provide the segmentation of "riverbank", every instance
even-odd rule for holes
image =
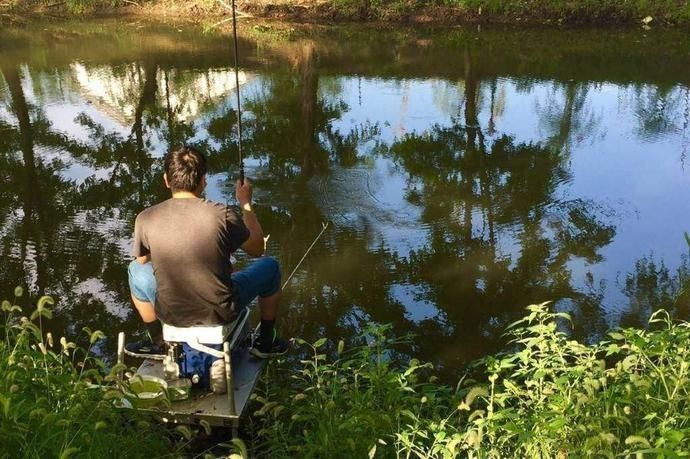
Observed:
[[[378,21],[387,22],[457,24],[479,23],[496,24],[625,25],[639,24],[648,27],[653,25],[690,26],[690,2],[673,0],[635,0],[623,2],[612,0],[585,0],[574,2],[557,0],[303,0],[238,1],[237,6],[242,15],[295,22],[312,22],[316,23]],[[38,0],[10,0],[0,5],[0,17],[6,21],[23,22],[38,16],[52,18],[105,16],[144,17],[155,19],[192,21],[221,21],[230,13],[229,3],[222,0],[196,0],[190,1],[168,0],[68,0],[60,1]]]
[[[509,351],[487,357],[468,366],[456,386],[440,384],[432,365],[402,358],[397,350],[416,341],[394,338],[387,327],[367,327],[354,348],[343,342],[328,344],[325,337],[312,344],[301,342],[305,360],[272,367],[268,374],[287,383],[279,385],[267,383],[252,419],[260,427],[254,447],[258,457],[320,457],[327,451],[329,457],[425,458],[578,457],[686,457],[690,448],[690,417],[686,408],[690,398],[690,351],[686,345],[690,335],[690,323],[672,321],[665,309],[652,314],[647,329],[633,328],[613,330],[599,343],[583,344],[569,338],[570,317],[566,314],[550,312],[546,303],[528,307],[528,316],[508,327],[507,334],[512,344]]]
[[[690,323],[673,321],[665,309],[652,314],[647,328],[615,329],[598,343],[582,344],[568,337],[569,315],[555,312],[546,303],[529,306],[525,318],[507,327],[511,345],[507,351],[489,356],[468,366],[453,387],[439,382],[433,365],[410,358],[406,350],[416,341],[411,337],[395,337],[390,326],[370,325],[353,341],[330,342],[324,337],[312,344],[298,339],[294,354],[269,366],[254,398],[255,408],[245,420],[245,437],[253,457],[442,457],[446,458],[639,456],[686,457],[690,448],[690,416],[686,408],[690,399]],[[114,408],[114,400],[121,400],[127,383],[118,383],[119,365],[106,372],[104,363],[92,352],[105,335],[86,328],[88,347],[82,350],[69,340],[44,333],[41,321],[53,319],[52,298],[43,296],[29,317],[22,316],[22,288],[16,288],[14,302],[2,301],[4,323],[0,323],[0,369],[6,377],[0,383],[0,405],[2,412],[0,455],[35,457],[187,457],[195,440],[210,435],[210,428],[166,428],[148,413]],[[236,450],[234,458],[251,457],[242,441],[217,446]]]

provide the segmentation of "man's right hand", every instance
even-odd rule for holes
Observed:
[[[262,229],[258,220],[251,207],[252,195],[252,188],[249,181],[246,177],[243,183],[238,180],[236,184],[236,197],[242,210],[242,219],[250,234],[249,239],[240,247],[249,255],[255,257],[259,257],[263,255],[265,251],[265,243]]]
[[[253,191],[249,180],[245,177],[242,183],[239,179],[236,183],[235,194],[240,206],[244,208],[245,204],[251,204],[252,200]]]

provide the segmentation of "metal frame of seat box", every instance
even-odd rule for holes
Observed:
[[[196,424],[201,420],[206,420],[210,425],[232,427],[235,433],[239,425],[239,418],[247,404],[265,362],[250,355],[248,351],[248,344],[241,339],[252,331],[248,325],[249,308],[242,311],[236,321],[229,324],[215,326],[175,327],[163,324],[164,341],[174,343],[186,343],[191,347],[224,360],[227,389],[225,394],[208,393],[200,397],[191,397],[187,400],[173,402],[167,410],[156,410],[157,413],[165,414],[171,417],[167,421],[189,424]],[[164,366],[161,360],[146,359],[138,369],[137,374],[164,378]],[[124,336],[122,332],[118,344],[118,361],[123,363],[124,353]],[[208,346],[214,344],[223,344],[223,350],[219,351]],[[239,375],[240,383],[236,385]]]

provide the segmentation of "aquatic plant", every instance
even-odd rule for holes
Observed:
[[[390,327],[372,327],[364,333],[366,342],[344,352],[342,341],[330,357],[325,338],[311,344],[302,343],[308,355],[294,371],[285,363],[272,367],[272,373],[287,374],[289,383],[268,385],[259,397],[255,419],[261,425],[254,446],[259,453],[277,457],[322,457],[326,450],[329,457],[391,457],[447,458],[460,456],[474,458],[522,457],[678,457],[690,454],[690,345],[690,323],[674,322],[664,309],[651,316],[648,329],[630,328],[611,331],[605,340],[588,346],[569,338],[565,328],[569,321],[568,314],[550,312],[546,303],[527,307],[528,315],[508,328],[511,350],[471,364],[456,387],[437,384],[429,365],[413,360],[405,363],[396,357],[395,349],[399,341],[390,336]]]
[[[39,298],[36,309],[26,316],[18,303],[24,292],[18,287],[13,301],[2,301],[3,322],[0,327],[0,403],[0,457],[60,457],[152,457],[179,453],[186,442],[181,441],[184,432],[166,429],[158,425],[148,416],[136,410],[116,409],[114,402],[121,399],[121,393],[111,383],[122,368],[117,366],[107,373],[104,363],[92,354],[91,348],[104,336],[102,332],[85,329],[90,343],[88,349],[82,349],[63,337],[59,339],[43,331],[42,322],[52,318],[53,298],[46,296]]]

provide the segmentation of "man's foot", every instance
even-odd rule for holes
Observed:
[[[289,342],[278,337],[277,337],[274,330],[272,341],[270,342],[264,341],[261,336],[255,339],[250,349],[251,354],[258,358],[265,359],[269,359],[286,354],[289,348]]]
[[[163,360],[165,357],[165,349],[164,345],[155,344],[150,341],[140,341],[126,344],[124,351],[129,356],[141,358],[147,358],[157,360]]]

